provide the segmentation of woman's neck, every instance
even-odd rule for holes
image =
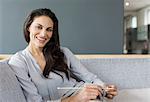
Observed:
[[[37,62],[42,71],[44,71],[44,70],[46,63],[42,50],[44,48],[39,48],[34,46],[31,44],[29,44],[27,48],[28,48],[29,52],[30,52]]]
[[[34,56],[41,55],[42,54],[43,56],[43,54],[42,50],[44,49],[36,47],[31,44],[28,45],[28,50],[31,51],[29,52],[33,54],[31,55],[36,55]]]

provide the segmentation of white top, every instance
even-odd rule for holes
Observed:
[[[36,61],[27,48],[23,50],[18,52],[10,58],[9,63],[9,64],[16,75],[18,79],[23,90],[25,96],[27,100],[27,102],[62,102],[60,101],[62,97],[71,95],[72,94],[75,92],[75,89],[62,89],[60,88],[71,87],[80,87],[85,83],[95,83],[101,85],[105,84],[101,81],[101,80],[97,78],[97,76],[88,71],[73,54],[68,48],[61,47],[61,50],[64,52],[66,60],[67,60],[67,64],[71,71],[79,78],[84,81],[79,82],[75,81],[77,80],[70,77],[70,80],[67,79],[66,75],[62,72],[60,72],[56,71],[63,76],[64,80],[61,77],[61,76],[52,72],[50,72],[48,79],[46,78],[42,75],[42,71]]]

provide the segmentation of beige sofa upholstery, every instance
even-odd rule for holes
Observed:
[[[129,54],[131,55],[123,54],[115,54],[117,55],[113,54],[106,54],[108,55],[104,54],[106,55],[102,54],[77,54],[79,55],[74,55],[80,59],[85,59],[98,58],[150,58],[150,55],[145,55],[131,54],[133,55]],[[0,60],[8,58],[12,56],[12,54],[0,54]]]
[[[6,59],[12,56],[10,55],[12,54],[0,54],[0,60]]]

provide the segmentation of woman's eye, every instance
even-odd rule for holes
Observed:
[[[54,30],[52,29],[47,29],[48,32],[52,32]]]
[[[37,29],[42,29],[42,27],[40,26],[36,26]]]

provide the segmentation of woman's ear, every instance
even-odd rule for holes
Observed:
[[[30,25],[27,29],[28,32],[30,32]]]

